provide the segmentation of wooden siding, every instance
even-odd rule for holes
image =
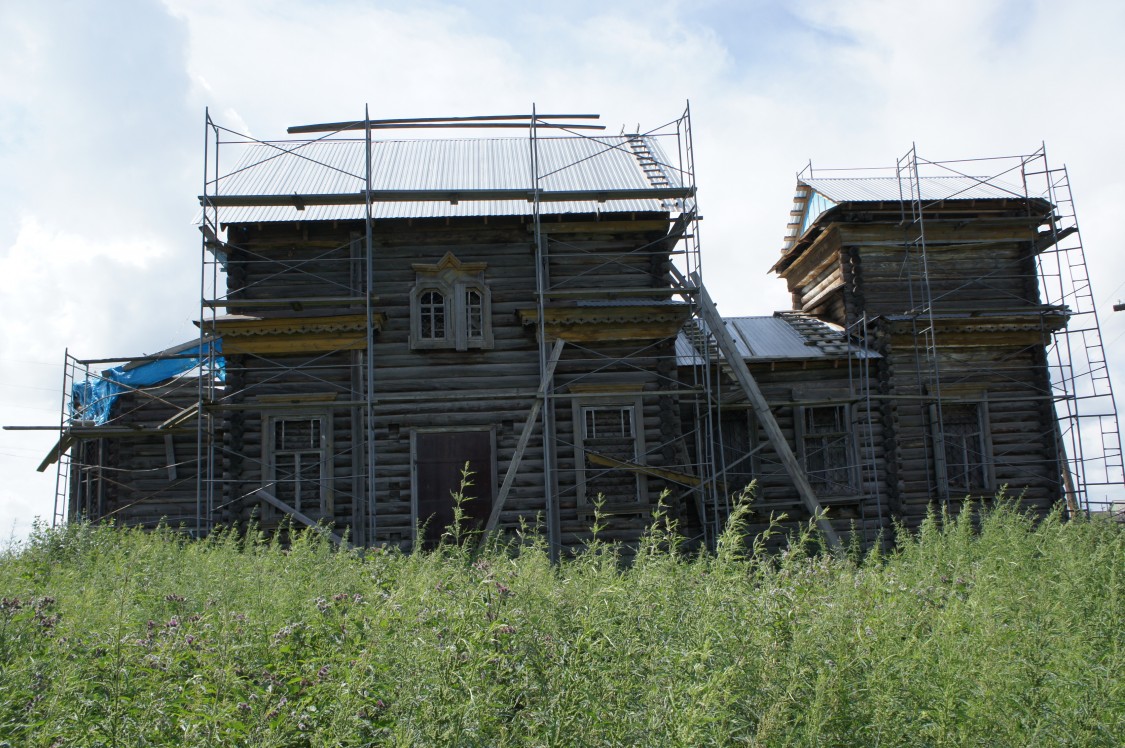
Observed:
[[[841,209],[826,219],[829,223],[809,232],[810,240],[778,265],[799,309],[848,327],[882,355],[870,384],[882,413],[882,435],[888,506],[908,527],[918,526],[933,502],[945,502],[955,512],[965,498],[949,494],[939,485],[933,434],[936,402],[974,401],[986,412],[994,489],[1005,486],[1030,508],[1045,509],[1060,498],[1059,465],[1054,445],[1055,415],[1051,401],[1043,348],[1060,320],[1041,306],[1035,262],[1038,217],[1019,214],[1021,206],[1005,204],[1002,210],[985,206],[929,210],[925,220],[925,258],[917,227],[904,227],[895,215]]]
[[[74,433],[80,437],[73,447],[70,495],[70,516],[152,528],[161,523],[174,527],[195,528],[197,515],[198,433],[194,420],[174,428],[158,429],[160,425],[198,400],[197,379],[187,378],[168,384],[125,392],[118,396],[111,409],[109,421],[104,426],[75,429]]]
[[[539,346],[535,325],[525,326],[518,312],[535,307],[536,271],[533,238],[524,220],[377,222],[374,233],[375,277],[371,292],[381,323],[374,343],[375,529],[364,526],[369,508],[359,479],[366,463],[362,420],[344,404],[363,400],[363,351],[305,356],[235,356],[228,377],[243,409],[227,419],[240,422],[226,486],[231,498],[249,493],[263,481],[262,413],[254,410],[256,400],[311,391],[335,393],[339,404],[293,405],[299,409],[327,408],[333,415],[333,519],[338,526],[350,526],[355,540],[410,545],[413,539],[411,432],[488,429],[495,434],[496,461],[501,475],[511,460],[539,384]],[[315,314],[355,314],[365,293],[363,265],[355,238],[357,226],[329,225],[238,227],[231,231],[240,248],[230,259],[231,298],[246,299],[230,312],[270,318],[295,316],[295,309],[253,302],[353,294],[357,302],[317,308]],[[661,239],[668,223],[646,219],[635,224],[619,221],[605,227],[583,219],[581,232],[567,223],[558,224],[560,239],[550,238],[554,225],[546,226],[549,261],[545,266],[550,288],[569,303],[575,296],[599,297],[605,289],[652,289],[659,299],[668,255]],[[657,345],[650,339],[610,342],[583,340],[581,346],[565,349],[556,374],[555,439],[560,444],[574,443],[568,383],[632,383],[644,394],[641,422],[647,444],[663,445],[680,425],[657,392],[674,388],[673,339]],[[436,264],[449,252],[462,263],[484,263],[483,275],[491,297],[491,347],[461,351],[445,348],[418,350],[410,346],[410,294],[416,280],[415,264]],[[544,513],[544,440],[538,428],[529,441],[501,517],[501,527],[513,528],[522,520],[533,523]],[[578,542],[592,519],[580,511],[573,487],[574,454],[562,447],[556,451],[563,542]],[[621,526],[620,538],[635,539],[646,521],[662,481],[651,479],[649,492]],[[268,527],[277,519],[275,510],[258,506]],[[645,460],[660,465],[667,450],[660,450]]]

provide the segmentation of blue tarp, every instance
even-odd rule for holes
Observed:
[[[209,347],[213,345],[215,354],[221,353],[221,340],[215,339],[177,352],[176,358],[167,358],[129,367],[121,366],[108,369],[84,381],[73,383],[70,415],[72,420],[91,421],[100,426],[108,422],[112,406],[117,397],[124,391],[157,384],[185,373],[200,366],[210,353]],[[219,355],[216,359],[217,377],[221,382],[225,371],[225,360]]]

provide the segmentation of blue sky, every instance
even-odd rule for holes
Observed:
[[[766,274],[781,245],[796,171],[811,159],[818,166],[887,166],[915,143],[932,160],[1030,152],[1045,140],[1054,163],[1069,166],[1112,368],[1125,374],[1125,316],[1109,310],[1125,283],[1125,262],[1117,215],[1125,196],[1124,146],[1117,132],[1125,116],[1120,80],[1124,59],[1125,5],[1117,3],[968,0],[922,4],[872,0],[681,0],[531,4],[514,0],[393,3],[376,0],[62,0],[52,3],[0,3],[0,231],[0,423],[11,426],[57,422],[63,350],[90,357],[149,353],[190,338],[198,311],[199,239],[192,222],[202,176],[203,108],[224,124],[262,137],[280,135],[288,125],[360,117],[366,103],[375,117],[479,114],[547,109],[601,113],[610,132],[666,123],[692,101],[707,284],[725,314],[766,314],[789,305],[783,282]],[[50,515],[55,480],[33,470],[54,441],[46,432],[0,432],[0,537],[24,535],[34,515]]]

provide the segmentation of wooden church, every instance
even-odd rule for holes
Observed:
[[[1071,310],[1041,297],[1038,258],[1061,240],[1054,203],[979,178],[914,176],[905,198],[902,178],[799,178],[784,249],[773,270],[792,291],[792,309],[756,317],[720,318],[701,278],[694,173],[686,115],[669,133],[587,134],[588,118],[559,115],[442,124],[519,124],[531,137],[377,139],[382,130],[424,121],[358,121],[291,129],[294,140],[245,140],[224,172],[209,169],[202,204],[204,287],[198,338],[183,346],[75,378],[60,443],[41,467],[62,462],[67,517],[151,526],[161,522],[195,533],[254,520],[269,532],[283,523],[317,525],[357,546],[428,547],[445,534],[459,499],[470,530],[507,532],[537,526],[558,552],[588,541],[596,510],[608,519],[603,538],[636,542],[660,502],[699,546],[712,543],[745,485],[755,482],[754,523],[782,513],[794,524],[817,516],[830,543],[857,534],[864,545],[891,537],[895,523],[915,526],[935,504],[956,510],[966,498],[989,499],[1003,486],[1030,508],[1044,511],[1073,492],[1047,353],[1054,337],[1065,331]]]

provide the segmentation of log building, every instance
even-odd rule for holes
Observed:
[[[865,545],[892,534],[894,522],[915,526],[935,502],[955,511],[966,498],[988,499],[1002,486],[1039,511],[1068,498],[1077,509],[1079,484],[1050,352],[1076,311],[1044,292],[1042,258],[1069,235],[1051,198],[1018,193],[984,178],[917,176],[889,178],[799,178],[786,245],[773,269],[792,291],[793,309],[761,317],[720,318],[702,283],[689,122],[686,113],[669,131],[615,136],[574,134],[590,117],[477,118],[481,124],[529,127],[530,138],[375,140],[372,132],[426,121],[362,121],[290,129],[293,134],[332,132],[338,136],[273,142],[246,140],[226,172],[208,166],[202,216],[204,277],[198,340],[108,372],[76,376],[59,445],[41,467],[59,459],[65,515],[151,526],[162,521],[202,534],[212,527],[257,521],[269,532],[285,521],[324,525],[358,545],[426,546],[437,542],[452,519],[456,494],[474,530],[540,526],[556,551],[588,540],[596,506],[609,520],[603,537],[632,543],[644,531],[661,498],[693,542],[712,543],[741,487],[756,480],[755,523],[776,512],[802,523],[817,514],[829,543],[855,532]],[[114,381],[113,392],[91,391],[83,381]]]

